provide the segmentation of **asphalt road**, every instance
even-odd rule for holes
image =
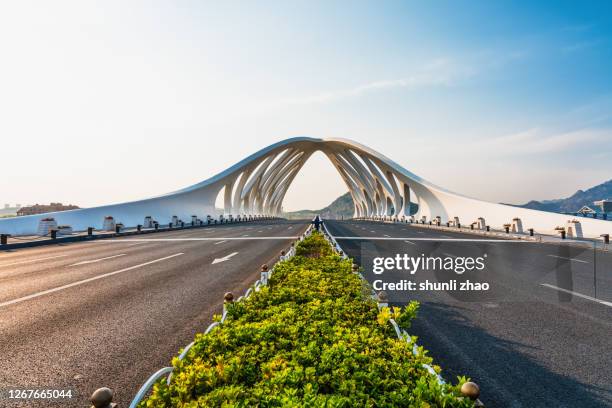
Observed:
[[[612,253],[564,244],[545,244],[522,241],[472,241],[483,237],[398,224],[361,221],[327,221],[326,225],[346,252],[364,267],[364,275],[369,281],[398,282],[404,279],[418,282],[446,282],[450,280],[490,283],[490,290],[464,292],[456,290],[386,291],[392,304],[400,304],[413,299],[421,303],[419,314],[409,332],[419,337],[418,343],[426,348],[443,369],[443,377],[455,381],[457,375],[466,375],[481,386],[481,399],[487,407],[599,407],[612,406]],[[453,272],[419,271],[414,274],[396,269],[377,274],[371,272],[374,257],[392,257],[397,254],[450,257],[487,256],[483,271],[470,271],[459,275]]]
[[[305,222],[277,221],[242,223],[145,235],[0,252],[0,388],[14,387],[67,388],[75,390],[78,395],[74,400],[53,403],[29,401],[21,403],[0,400],[0,407],[37,406],[89,407],[88,398],[92,391],[103,386],[112,388],[121,407],[126,407],[144,381],[159,368],[167,366],[180,349],[192,341],[196,332],[203,332],[211,322],[213,314],[222,312],[222,295],[228,290],[240,295],[259,277],[261,264],[273,262],[307,226]],[[214,264],[214,259],[228,259]]]

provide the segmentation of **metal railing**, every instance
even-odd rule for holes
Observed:
[[[131,235],[173,231],[180,229],[190,229],[207,227],[215,225],[219,225],[240,223],[269,220],[275,220],[279,217],[269,216],[243,216],[241,217],[203,220],[199,219],[195,222],[184,222],[179,220],[177,224],[170,222],[167,224],[161,224],[154,222],[155,226],[149,227],[143,227],[143,225],[138,225],[134,227],[120,227],[112,230],[96,229],[92,227],[82,231],[74,231],[69,234],[61,234],[59,229],[50,229],[48,233],[44,235],[16,236],[9,234],[0,233],[0,249],[7,249],[16,246],[27,244],[38,245],[77,241],[93,239],[100,239]]]

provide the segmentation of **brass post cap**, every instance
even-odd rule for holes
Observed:
[[[234,298],[234,296],[232,292],[226,292],[224,295],[224,301],[227,302],[233,302]]]
[[[95,408],[110,408],[116,405],[112,404],[113,395],[113,391],[107,387],[103,387],[98,389],[91,395],[90,400]]]
[[[358,265],[353,263],[352,266],[352,270],[354,271],[358,271],[359,267]]]
[[[470,398],[471,400],[475,400],[479,398],[480,392],[479,386],[476,383],[472,382],[467,382],[462,385],[460,390],[462,394],[466,397]]]
[[[377,297],[379,302],[383,302],[383,303],[388,301],[388,296],[386,292],[384,291],[380,291],[379,293],[378,291]]]
[[[263,264],[261,267],[261,271],[265,272],[268,271],[268,266],[267,264]]]
[[[281,256],[284,256],[286,254],[284,250],[282,251],[281,252]]]

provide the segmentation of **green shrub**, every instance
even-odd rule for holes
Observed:
[[[247,300],[229,305],[226,322],[208,334],[196,334],[195,343],[183,360],[173,358],[174,374],[169,387],[163,379],[155,385],[150,397],[141,403],[140,407],[304,407],[473,407],[472,402],[461,397],[458,390],[463,378],[458,385],[441,385],[421,365],[433,363],[424,351],[418,357],[412,354],[412,344],[397,338],[388,320],[393,318],[407,328],[419,305],[414,301],[403,310],[396,308],[379,310],[361,279],[351,272],[351,261],[339,258],[320,234],[315,233],[297,245],[295,257],[277,264],[267,286],[252,294]]]

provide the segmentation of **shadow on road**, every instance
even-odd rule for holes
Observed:
[[[593,407],[612,406],[612,390],[585,384],[553,371],[538,362],[525,352],[531,348],[525,344],[509,341],[495,336],[472,324],[463,312],[469,312],[458,305],[448,305],[429,302],[423,302],[420,308],[419,314],[409,332],[419,337],[418,343],[428,349],[436,364],[444,368],[443,376],[448,380],[454,382],[459,374],[469,376],[481,386],[482,394],[481,400],[489,407]],[[572,353],[574,350],[560,350],[561,353]],[[551,364],[554,364],[554,356],[550,356]],[[575,364],[580,364],[579,355]]]

